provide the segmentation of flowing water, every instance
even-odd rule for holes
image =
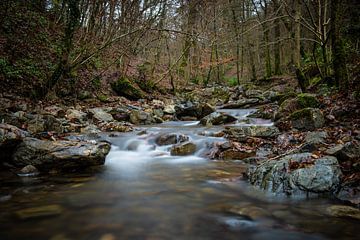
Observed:
[[[168,122],[155,126],[145,127],[136,132],[111,135],[104,134],[104,138],[113,144],[104,166],[88,170],[80,174],[55,174],[48,176],[18,177],[8,174],[1,174],[0,203],[0,239],[50,239],[54,240],[77,239],[99,239],[103,240],[126,239],[277,239],[356,239],[359,225],[355,220],[329,217],[326,213],[326,208],[335,202],[323,198],[309,199],[288,199],[261,192],[252,187],[241,177],[246,167],[241,161],[224,161],[208,160],[204,157],[208,152],[210,143],[226,141],[225,139],[211,136],[222,129],[221,127],[207,128],[198,126],[196,122]],[[197,146],[195,155],[181,157],[170,156],[169,150],[170,146],[156,146],[154,139],[160,134],[176,133],[188,135]],[[270,122],[258,119],[247,119],[250,110],[220,110],[239,117],[238,124],[271,124]]]

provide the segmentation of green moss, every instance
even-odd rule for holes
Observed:
[[[302,93],[297,96],[297,99],[300,107],[303,108],[308,108],[310,107],[315,108],[319,106],[319,103],[315,96],[311,94],[306,93]]]
[[[119,95],[122,96],[129,98],[131,100],[135,100],[139,99],[143,97],[142,93],[138,89],[134,87],[130,81],[125,77],[120,77],[119,79],[111,84],[112,89]]]
[[[296,120],[300,118],[309,117],[311,117],[313,108],[306,108],[293,112],[290,116],[290,117],[292,120]]]

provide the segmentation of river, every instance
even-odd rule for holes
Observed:
[[[246,165],[240,161],[230,161],[210,160],[205,157],[211,143],[227,141],[220,137],[210,137],[211,133],[221,131],[221,127],[206,128],[197,126],[198,122],[169,122],[155,126],[141,127],[136,132],[113,134],[102,134],[102,138],[112,142],[112,147],[104,166],[86,170],[81,173],[56,174],[22,177],[15,177],[10,173],[2,173],[0,179],[0,239],[49,239],[53,240],[78,239],[110,240],[119,239],[255,239],[357,239],[359,222],[351,219],[340,219],[327,216],[325,209],[336,201],[325,198],[299,199],[281,197],[260,191],[249,185],[242,175]],[[197,146],[197,152],[190,156],[171,156],[169,151],[170,146],[156,146],[154,140],[159,134],[174,133],[187,135]],[[268,121],[245,118],[252,110],[222,110],[239,118],[238,124],[272,124]]]

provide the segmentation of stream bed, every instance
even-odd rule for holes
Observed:
[[[246,165],[240,161],[231,161],[209,160],[205,157],[211,143],[227,141],[220,137],[209,137],[214,133],[221,131],[223,127],[201,128],[197,122],[168,122],[154,126],[142,127],[132,133],[102,134],[102,138],[113,144],[104,166],[86,170],[86,172],[70,174],[55,174],[24,177],[17,177],[10,173],[1,173],[0,181],[0,239],[49,239],[54,240],[77,239],[111,240],[116,239],[289,239],[356,239],[358,235],[359,220],[329,217],[325,210],[337,201],[325,198],[299,199],[281,197],[260,191],[249,185],[242,175]],[[195,154],[188,156],[171,156],[169,151],[170,145],[158,146],[153,142],[157,135],[167,133],[186,134],[197,147]],[[272,124],[265,120],[245,118],[252,110],[221,110],[238,117],[238,124]]]

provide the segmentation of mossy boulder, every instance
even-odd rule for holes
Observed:
[[[319,107],[319,101],[317,99],[315,95],[310,94],[306,93],[301,93],[303,94],[299,94],[296,99],[297,99],[298,102],[300,107],[303,108],[315,108]]]
[[[112,89],[120,96],[123,96],[131,100],[137,100],[144,97],[140,90],[133,86],[133,85],[128,79],[124,77],[120,77],[118,80],[112,83],[111,84]]]
[[[306,108],[316,108],[320,105],[318,101],[314,95],[306,93],[302,93],[297,95],[296,98],[291,98],[287,99],[281,104],[278,112],[275,117],[275,119],[279,119],[286,116],[290,115],[296,111]]]
[[[299,130],[310,131],[323,127],[325,122],[323,115],[319,109],[309,108],[306,108],[296,111],[290,115],[291,122],[293,127]]]

